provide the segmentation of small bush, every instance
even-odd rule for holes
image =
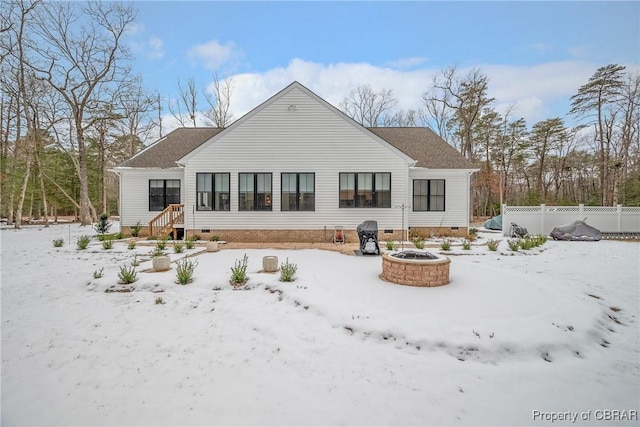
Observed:
[[[216,235],[213,235],[210,239],[210,241],[212,241],[216,242],[220,240],[220,237]]]
[[[176,262],[176,266],[177,282],[183,285],[190,283],[193,279],[193,273],[195,268],[197,264],[197,260],[193,261],[184,257],[182,260]]]
[[[156,297],[155,302],[156,305],[163,304],[165,304],[165,302],[164,302],[162,297]]]
[[[532,248],[536,246],[535,241],[535,240],[529,237],[526,237],[519,240],[519,245],[521,249],[526,250],[532,249]]]
[[[157,245],[151,252],[150,254],[152,258],[153,257],[164,256],[165,254],[164,250],[159,248]]]
[[[124,284],[129,284],[134,283],[137,277],[137,273],[134,267],[120,266],[120,272],[118,273],[119,283]]]
[[[297,271],[297,265],[288,262],[288,257],[285,262],[281,264],[280,271],[280,281],[285,282],[290,282],[294,281],[294,278]]]
[[[94,228],[99,234],[103,235],[107,233],[110,228],[112,224],[108,221],[108,214],[104,213],[100,215],[99,220],[94,226]]]
[[[175,254],[182,253],[184,250],[184,244],[177,242],[176,241],[173,245],[173,249]]]
[[[132,266],[136,267],[140,265],[140,263],[137,259],[137,255],[138,254],[134,255],[134,259],[131,264]]]
[[[417,249],[424,249],[424,241],[421,239],[415,239],[413,243]]]
[[[398,250],[397,249],[397,245],[392,241],[386,241],[386,249],[392,251]]]
[[[102,245],[103,249],[108,250],[112,249],[113,245],[113,239],[110,238],[102,240]]]
[[[127,249],[132,250],[136,248],[136,241],[133,241],[129,242]]]
[[[168,236],[164,236],[164,237],[157,241],[156,246],[157,249],[162,250],[166,249],[166,245],[168,240]]]
[[[442,250],[443,250],[447,251],[451,249],[451,241],[448,239],[444,239],[440,246]]]
[[[124,236],[122,232],[119,232],[114,234],[114,239],[119,240],[123,239]]]
[[[64,239],[60,238],[58,238],[53,240],[53,246],[57,248],[62,247],[64,244]]]
[[[190,237],[185,240],[185,245],[186,249],[193,249],[195,246],[195,239],[194,237]]]
[[[84,235],[79,237],[77,243],[77,247],[79,250],[83,250],[87,248],[91,240],[91,237],[86,235]]]
[[[477,235],[479,230],[477,228],[473,227],[469,229],[469,234],[472,235]]]
[[[98,270],[96,270],[93,272],[93,276],[95,280],[96,279],[103,277],[104,266]]]
[[[509,249],[512,251],[518,251],[520,247],[520,239],[509,239],[508,242]]]
[[[470,241],[465,239],[462,243],[462,246],[464,250],[470,250],[471,248],[471,243]]]
[[[135,225],[131,227],[131,233],[133,237],[138,237],[142,227],[140,221],[138,221]]]
[[[194,241],[198,241],[201,240],[201,236],[196,234],[197,235],[192,236],[192,238]]]
[[[247,277],[246,272],[248,264],[248,257],[245,253],[242,260],[236,260],[235,266],[231,268],[232,273],[230,281],[234,287],[239,286],[243,284],[248,280]]]
[[[490,238],[487,242],[488,247],[490,251],[496,251],[499,245],[499,240],[491,239]]]

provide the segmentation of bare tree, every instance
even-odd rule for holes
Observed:
[[[184,86],[179,80],[178,83],[178,97],[175,102],[169,101],[168,106],[169,110],[175,119],[179,122],[182,127],[186,127],[190,120],[192,127],[197,127],[196,118],[198,93],[196,89],[195,79],[189,78]]]
[[[366,127],[376,127],[383,123],[385,115],[391,112],[397,104],[397,100],[393,95],[392,91],[384,89],[375,93],[369,84],[360,86],[356,89],[351,91],[349,95],[339,104],[339,108],[346,114],[359,123]]]
[[[41,10],[34,31],[38,37],[39,49],[33,50],[37,57],[30,66],[40,78],[47,82],[65,101],[71,117],[77,144],[78,170],[80,185],[80,220],[82,225],[88,225],[96,216],[89,198],[86,142],[84,133],[96,119],[93,114],[104,101],[97,96],[109,92],[109,85],[118,80],[125,70],[119,66],[121,60],[127,57],[126,51],[122,45],[122,38],[128,25],[134,21],[135,14],[131,6],[117,3],[102,3],[98,2],[74,3],[50,2]]]
[[[544,201],[546,199],[548,187],[550,183],[550,178],[547,173],[548,166],[546,163],[547,157],[552,150],[555,150],[566,143],[568,136],[567,131],[561,118],[552,118],[537,123],[533,125],[530,137],[530,148],[537,166],[536,183],[536,189]]]
[[[233,116],[230,112],[230,102],[233,90],[233,77],[228,77],[221,81],[216,73],[214,79],[210,88],[213,93],[204,91],[205,98],[210,108],[204,113],[205,121],[208,126],[212,126],[220,128],[225,128],[232,122]]]
[[[469,159],[473,159],[474,147],[473,127],[481,114],[484,107],[488,106],[493,102],[493,98],[487,98],[488,84],[488,78],[477,69],[472,69],[463,77],[458,77],[457,67],[448,67],[433,78],[433,88],[423,95],[423,101],[430,115],[438,124],[439,132],[448,127],[453,128],[453,134],[458,140],[458,147],[462,155]]]

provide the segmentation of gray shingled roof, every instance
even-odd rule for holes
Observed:
[[[419,127],[379,127],[375,128],[367,128],[372,132],[392,145],[413,159],[417,161],[415,166],[433,169],[478,169],[472,163],[465,158],[455,149],[429,128]]]
[[[417,161],[416,166],[435,169],[478,169],[429,128],[405,127],[407,128],[369,128],[369,130],[413,159]],[[122,164],[118,167],[133,168],[165,168],[176,167],[176,161],[183,157],[220,132],[221,128],[178,128]]]
[[[140,152],[135,156],[119,165],[119,167],[128,168],[167,168],[176,167],[176,161],[195,149],[218,133],[224,129],[219,128],[178,128]]]

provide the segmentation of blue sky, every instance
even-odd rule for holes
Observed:
[[[430,86],[432,76],[446,66],[457,65],[462,72],[475,66],[490,78],[490,95],[496,98],[496,107],[503,110],[515,104],[515,115],[526,118],[529,125],[550,117],[565,116],[568,111],[568,99],[600,66],[619,62],[635,72],[640,71],[640,2],[363,2],[220,2],[208,1],[186,2],[156,2],[140,1],[133,4],[140,13],[127,41],[134,58],[134,70],[142,75],[146,87],[167,98],[177,96],[177,81],[194,78],[199,88],[205,90],[214,72],[235,79],[231,108],[237,116],[245,113],[296,79],[336,106],[353,88],[369,83],[375,90],[390,89],[399,100],[399,108],[421,108],[421,96]]]

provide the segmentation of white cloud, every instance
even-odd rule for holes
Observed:
[[[273,68],[262,73],[247,73],[234,75],[234,88],[231,104],[235,118],[240,117],[294,81],[298,81],[336,107],[354,89],[365,84],[370,84],[374,90],[390,89],[398,100],[398,109],[423,109],[421,95],[430,88],[433,76],[438,73],[439,69],[424,68],[407,71],[376,66],[366,63],[348,63],[324,64],[294,58],[286,67]],[[509,106],[514,106],[511,117],[524,117],[529,125],[548,118],[568,115],[568,110],[557,111],[558,104],[568,104],[569,97],[577,92],[578,88],[587,81],[599,65],[578,61],[561,61],[528,66],[496,65],[480,65],[476,67],[489,77],[489,96],[495,98],[496,109],[504,114]],[[459,68],[459,72],[463,75],[470,69]]]
[[[532,44],[531,47],[534,51],[541,54],[546,53],[552,50],[552,46],[541,42],[537,42]]]
[[[149,59],[153,60],[154,59],[159,59],[164,57],[163,40],[159,38],[155,37],[151,37],[148,41],[148,45],[150,49],[147,55]]]
[[[229,42],[225,44],[221,44],[218,40],[213,40],[203,44],[197,45],[191,48],[187,53],[187,57],[196,61],[202,61],[207,69],[216,70],[220,68],[224,65],[231,65],[242,57],[243,53],[241,49],[237,48],[233,42]]]

